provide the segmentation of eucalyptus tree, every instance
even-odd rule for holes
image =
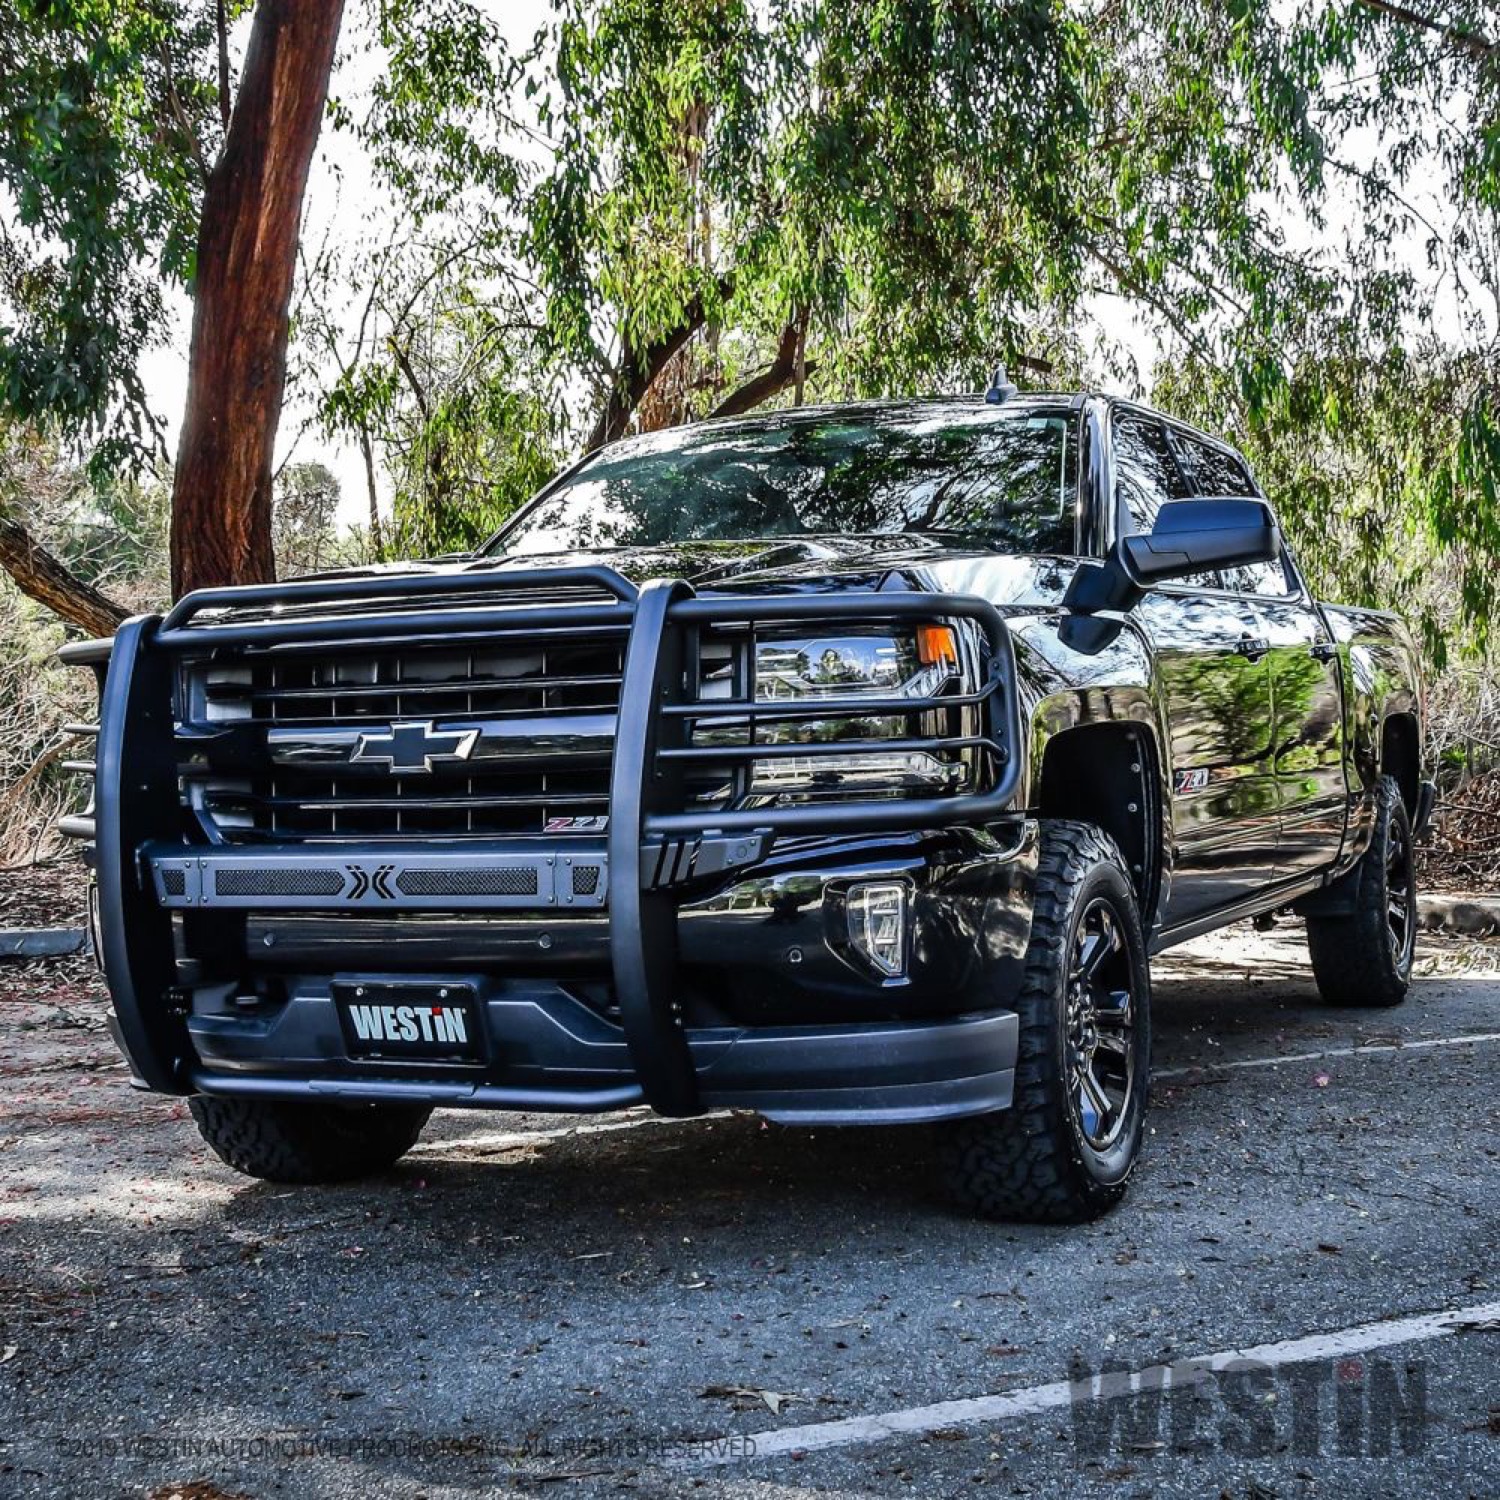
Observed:
[[[9,413],[97,443],[95,469],[144,459],[162,442],[159,414],[151,413],[140,375],[141,357],[165,336],[165,290],[175,284],[191,288],[194,306],[188,396],[177,453],[172,506],[173,590],[271,576],[271,464],[283,395],[288,308],[307,175],[323,116],[343,0],[257,0],[238,80],[230,64],[229,28],[249,6],[231,0],[0,0],[0,399]]]

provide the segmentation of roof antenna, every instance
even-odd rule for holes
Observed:
[[[986,403],[997,405],[1005,402],[1018,394],[1018,387],[1007,379],[1006,367],[1002,363],[996,367],[989,389],[985,393]]]

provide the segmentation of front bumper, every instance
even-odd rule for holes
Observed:
[[[1036,829],[1008,809],[1021,764],[1013,658],[1002,621],[983,600],[914,594],[696,600],[683,584],[652,585],[638,593],[612,574],[613,604],[589,604],[589,618],[622,609],[631,624],[613,753],[608,839],[519,840],[491,849],[411,842],[400,846],[210,847],[162,837],[180,824],[171,687],[179,656],[286,630],[285,624],[190,627],[196,595],[166,617],[128,621],[114,641],[103,682],[93,826],[101,955],[115,1004],[115,1032],[139,1085],[161,1092],[384,1099],[518,1109],[601,1110],[643,1102],[670,1116],[735,1105],[787,1120],[899,1122],[985,1112],[1009,1104],[1015,1055],[1016,1018],[1000,1007],[1018,983],[1030,922]],[[972,619],[986,637],[988,745],[1002,773],[990,791],[948,798],[716,814],[708,828],[662,799],[688,705],[672,698],[682,634],[722,619],[930,618],[934,613]],[[464,983],[483,1017],[484,1058],[460,1064],[354,1058],[345,1047],[331,986],[393,975]],[[862,971],[838,940],[841,893],[853,879],[891,875],[910,883],[912,966],[899,982]],[[464,628],[526,628],[538,609],[464,610]],[[431,634],[452,623],[437,612],[380,621],[381,630]],[[321,594],[372,590],[363,582],[315,587]]]
[[[790,847],[678,907],[677,999],[699,1109],[746,1108],[787,1123],[913,1123],[1007,1108],[1011,1098],[1017,1018],[999,1005],[1019,985],[1029,933],[1036,850],[1035,825],[1023,823],[1009,840],[957,830]],[[648,1103],[612,996],[609,918],[604,910],[313,911],[298,904],[233,913],[232,928],[192,907],[203,895],[184,895],[177,920],[179,950],[199,951],[208,932],[236,949],[228,966],[240,979],[179,987],[192,1088],[207,1094],[294,1098],[401,1099],[461,1107],[592,1112]],[[444,1065],[352,1057],[334,994],[341,987],[456,986],[474,999],[483,1057]],[[871,879],[902,882],[910,891],[910,964],[897,982],[870,971],[845,939],[844,895],[852,884]],[[996,1007],[977,1014],[962,1008],[975,995],[989,996]]]
[[[623,1034],[560,987],[533,983],[482,987],[487,1032],[503,1039],[502,1058],[475,1076],[441,1078],[407,1065],[393,1077],[339,1058],[313,1056],[340,1031],[327,985],[302,989],[273,1022],[251,1035],[240,1018],[194,1017],[188,1025],[202,1063],[191,1076],[203,1094],[308,1099],[383,1100],[513,1110],[596,1112],[645,1103]],[[746,1108],[786,1124],[915,1123],[1006,1108],[1011,1102],[1017,1038],[1016,1014],[1004,1011],[946,1019],[792,1027],[701,1027],[686,1032],[701,1109]],[[275,1070],[248,1068],[247,1060],[274,1059]]]

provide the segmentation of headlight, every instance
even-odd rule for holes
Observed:
[[[922,699],[937,696],[948,679],[958,675],[958,652],[952,629],[945,626],[922,626],[911,636],[849,634],[757,642],[754,667],[756,701],[815,701],[821,698],[872,696]]]
[[[756,746],[832,745],[858,741],[907,741],[932,734],[930,713],[953,714],[943,701],[951,688],[962,682],[959,642],[952,626],[932,624],[906,631],[852,630],[792,636],[758,636],[748,662],[749,696],[758,704],[783,708],[815,708],[824,701],[838,705],[827,717],[812,715],[755,721],[749,743]],[[834,797],[932,796],[965,788],[973,774],[972,756],[943,756],[913,748],[757,757],[750,760],[738,793],[751,799],[789,801]],[[744,718],[702,722],[692,734],[696,745],[746,745],[749,726]],[[732,659],[725,657],[700,677],[702,701],[731,697]],[[734,795],[728,786],[704,788],[702,801]],[[859,712],[860,699],[883,705],[872,713]]]
[[[926,752],[885,754],[867,752],[849,755],[764,759],[752,761],[750,791],[754,794],[836,792],[853,794],[908,792],[921,795],[934,795],[962,785],[968,769],[958,762],[945,762]]]

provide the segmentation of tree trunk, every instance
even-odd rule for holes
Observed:
[[[695,296],[688,304],[678,325],[660,338],[639,348],[627,347],[605,406],[585,446],[584,452],[590,452],[624,434],[632,415],[660,372],[706,321],[707,313],[701,297]],[[720,300],[727,300],[732,291],[732,277],[724,276],[719,281]]]
[[[750,411],[778,394],[795,381],[801,382],[817,368],[817,361],[806,361],[803,351],[805,339],[805,322],[799,319],[788,324],[780,336],[777,355],[770,365],[734,390],[709,413],[711,417],[739,415]]]
[[[364,464],[368,498],[371,551],[375,561],[384,561],[384,552],[373,446],[368,431],[362,427],[360,431],[359,442]]]
[[[344,0],[259,0],[224,150],[208,178],[199,235],[187,405],[174,478],[171,550],[173,595],[206,586],[267,581],[274,577],[271,522],[273,453],[283,398],[289,306],[305,189],[322,120]]]
[[[0,563],[24,593],[46,606],[61,617],[95,636],[111,636],[126,617],[126,611],[89,584],[78,578],[58,559],[34,540],[23,524],[8,517],[0,516]]]

